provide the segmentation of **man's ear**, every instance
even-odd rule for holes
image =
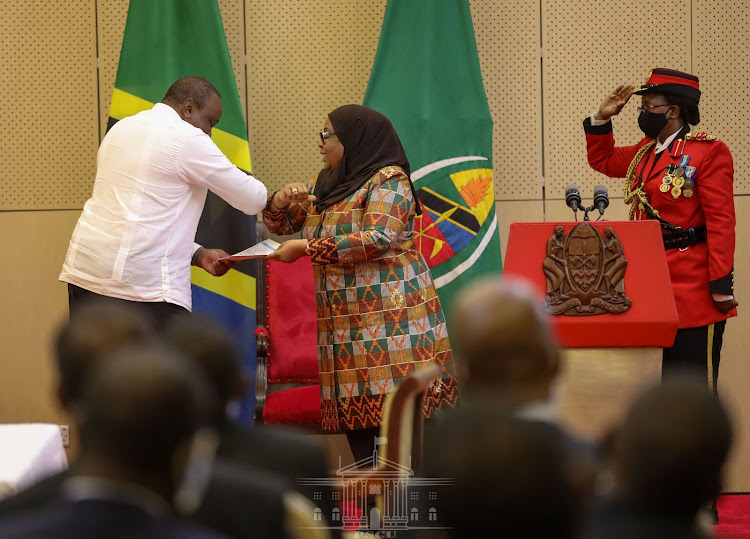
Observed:
[[[185,100],[183,104],[184,112],[187,118],[191,117],[196,108],[195,103],[193,98],[189,98]]]
[[[680,107],[676,105],[672,105],[669,110],[668,113],[668,117],[671,121],[671,119],[679,118],[681,112]]]

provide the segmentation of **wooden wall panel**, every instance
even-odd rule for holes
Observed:
[[[373,0],[366,2],[299,0],[293,2],[269,0],[246,1],[247,63],[250,147],[253,160],[254,174],[273,191],[292,181],[310,181],[323,166],[316,142],[328,114],[340,105],[362,102],[375,54],[385,7],[385,0]]]
[[[699,77],[702,94],[700,104],[701,121],[696,130],[712,133],[728,145],[733,155],[735,170],[735,194],[750,194],[750,108],[750,95],[748,91],[748,80],[750,76],[750,57],[747,53],[750,48],[750,4],[740,0],[725,0],[719,4],[710,0],[694,0],[693,49],[693,72]]]
[[[495,1],[473,0],[470,5],[485,88],[494,122],[493,137],[493,169],[496,200],[526,200],[541,199],[543,190],[542,157],[542,121],[541,39],[539,23],[540,5],[539,0]]]
[[[750,492],[750,362],[748,356],[750,328],[750,240],[741,232],[747,225],[742,220],[742,216],[750,215],[750,196],[735,196],[735,210],[742,224],[738,228],[738,238],[735,255],[735,294],[740,304],[737,317],[729,320],[725,331],[719,377],[719,392],[732,413],[735,430],[735,446],[728,470],[725,489],[731,492]]]
[[[0,210],[17,210],[79,207],[88,196],[94,175],[97,146],[97,102],[95,16],[93,0],[66,3],[64,10],[56,0],[37,0],[33,2],[20,2],[16,0],[0,0],[0,54],[2,61],[0,75],[0,136],[3,146],[0,152],[0,168],[3,172],[3,179],[0,183]]]
[[[79,215],[79,210],[68,211],[0,212],[0,236],[6,253],[16,253],[0,269],[0,342],[4,342],[0,360],[0,422],[57,422],[63,419],[53,398],[52,337],[57,327],[67,316],[67,287],[57,281],[71,234]]]
[[[542,0],[542,25],[544,64],[543,73],[544,95],[544,162],[546,182],[546,200],[564,200],[565,187],[570,184],[578,184],[584,204],[590,205],[595,184],[607,185],[611,197],[622,197],[622,180],[609,178],[592,170],[587,163],[585,141],[582,123],[585,117],[596,111],[603,98],[620,83],[641,85],[653,67],[668,67],[681,70],[690,70],[691,15],[690,0],[637,0],[625,3],[608,0],[589,2],[578,0]],[[614,122],[615,139],[621,144],[634,144],[642,138],[637,122],[637,109],[641,99],[635,95]]]

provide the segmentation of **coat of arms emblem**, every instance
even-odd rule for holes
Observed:
[[[603,238],[589,222],[582,222],[574,227],[566,237],[563,225],[556,226],[553,234],[547,241],[546,257],[543,266],[546,282],[546,293],[544,303],[544,310],[550,314],[581,315],[591,315],[607,313],[620,313],[625,311],[631,306],[631,300],[625,296],[624,281],[627,263],[622,245],[617,235],[612,227],[605,227]]]

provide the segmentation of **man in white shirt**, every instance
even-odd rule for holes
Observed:
[[[225,274],[231,266],[220,259],[228,254],[220,249],[205,249],[193,241],[209,189],[242,212],[252,215],[262,211],[267,201],[267,189],[261,182],[235,167],[210,139],[212,128],[219,122],[222,112],[222,100],[216,88],[207,80],[193,76],[179,79],[168,90],[162,102],[150,109],[119,121],[104,137],[98,153],[96,178],[92,197],[86,203],[73,234],[59,280],[68,283],[71,315],[84,301],[100,296],[141,304],[160,328],[170,316],[191,310],[190,263],[216,276]]]

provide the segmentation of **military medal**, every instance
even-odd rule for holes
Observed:
[[[659,187],[660,191],[664,193],[665,193],[670,190],[671,187],[673,182],[674,178],[668,171],[667,173],[662,180],[662,184]]]
[[[673,198],[677,199],[680,196],[681,192],[681,191],[680,187],[674,186],[671,190],[671,195],[672,193]]]
[[[693,181],[689,178],[685,180],[684,185],[683,187],[686,189],[691,189],[694,185]]]
[[[685,170],[682,166],[678,166],[674,172],[674,175],[678,177],[680,177],[684,176],[685,172]]]
[[[685,188],[683,192],[684,196],[688,198],[693,196],[694,193],[692,188]]]
[[[672,183],[675,187],[680,188],[684,185],[685,182],[683,178],[681,177],[675,177]]]

